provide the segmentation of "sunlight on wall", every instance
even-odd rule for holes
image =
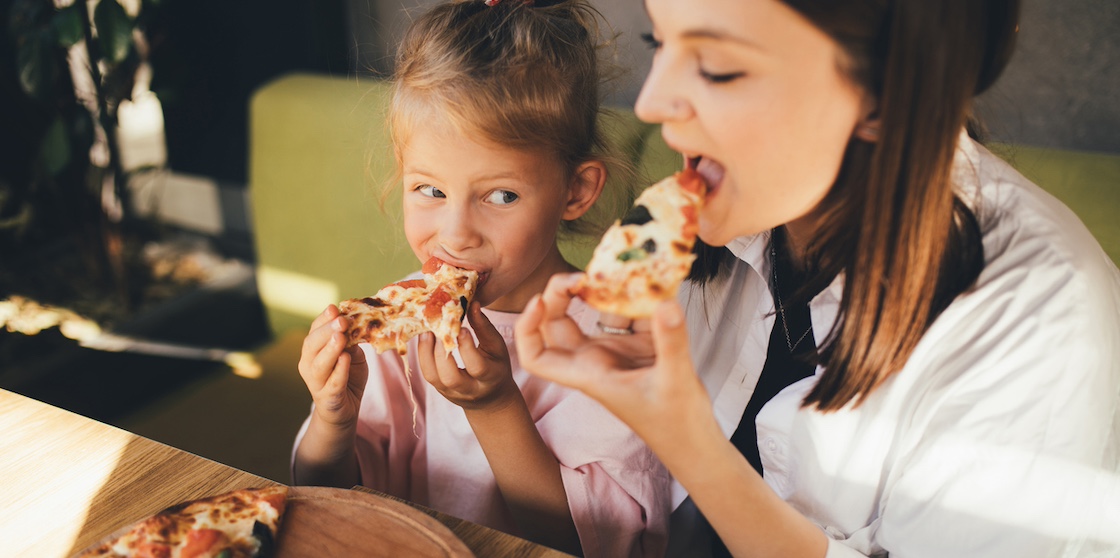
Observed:
[[[258,271],[258,286],[261,298],[265,305],[277,308],[297,315],[313,318],[321,313],[328,305],[339,302],[339,290],[335,283],[306,275],[267,266],[259,266]]]

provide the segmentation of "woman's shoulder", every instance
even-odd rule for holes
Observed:
[[[1085,227],[1068,208],[971,139],[963,148],[965,165],[959,153],[956,170],[964,195],[973,195],[972,205],[982,231],[985,265],[974,286],[957,297],[934,322],[911,357],[915,368],[937,368],[941,379],[948,382],[975,376],[981,385],[998,377],[1026,379],[1037,373],[1038,385],[1091,375],[1120,376],[1120,272]]]
[[[982,233],[985,256],[985,270],[989,275],[1009,267],[1067,271],[1075,275],[1096,274],[1115,277],[1115,268],[1097,241],[1073,211],[1052,195],[1022,175],[1004,160],[965,136],[955,159],[953,173],[960,194],[976,215]]]

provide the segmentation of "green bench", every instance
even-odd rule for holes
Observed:
[[[391,177],[393,163],[384,112],[390,89],[385,82],[292,74],[265,85],[253,95],[250,116],[250,211],[256,247],[258,288],[275,335],[295,329],[305,331],[313,318],[329,303],[364,295],[419,268],[401,233],[398,198],[387,199],[384,212],[380,207],[381,187]],[[1087,225],[1114,261],[1120,261],[1120,156],[1063,151],[1006,145],[994,148],[1027,176],[1065,202]],[[680,158],[664,145],[657,126],[639,122],[629,109],[619,109],[607,133],[639,169],[639,185],[669,174],[680,167]],[[582,265],[589,258],[591,245],[567,243],[561,247],[572,262]]]

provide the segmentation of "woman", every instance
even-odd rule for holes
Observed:
[[[1059,556],[1120,554],[1120,482],[1117,467],[1120,384],[1120,274],[1074,215],[964,133],[973,97],[991,86],[1012,52],[1019,6],[1016,0],[892,0],[837,2],[806,0],[646,0],[657,53],[636,109],[644,120],[662,123],[664,138],[704,175],[711,189],[700,219],[701,257],[679,301],[663,304],[650,322],[631,324],[634,335],[585,337],[564,317],[575,275],[557,277],[518,321],[520,361],[533,373],[580,389],[602,402],[646,440],[677,480],[671,553],[753,556]]]

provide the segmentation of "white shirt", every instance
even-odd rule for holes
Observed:
[[[823,369],[785,389],[761,409],[756,421],[765,482],[830,537],[828,556],[981,557],[1120,556],[1120,412],[1120,274],[1073,212],[963,134],[954,163],[954,180],[978,217],[983,235],[985,266],[974,288],[959,296],[932,324],[903,368],[859,405],[826,414],[800,407]],[[728,247],[737,256],[728,279],[706,288],[686,287],[681,295],[687,309],[693,359],[712,400],[717,420],[728,438],[737,426],[761,373],[774,320],[766,233],[733,241]],[[670,556],[703,555],[706,537],[683,487],[674,483]],[[815,339],[825,339],[835,320],[843,290],[840,277],[809,303]]]

